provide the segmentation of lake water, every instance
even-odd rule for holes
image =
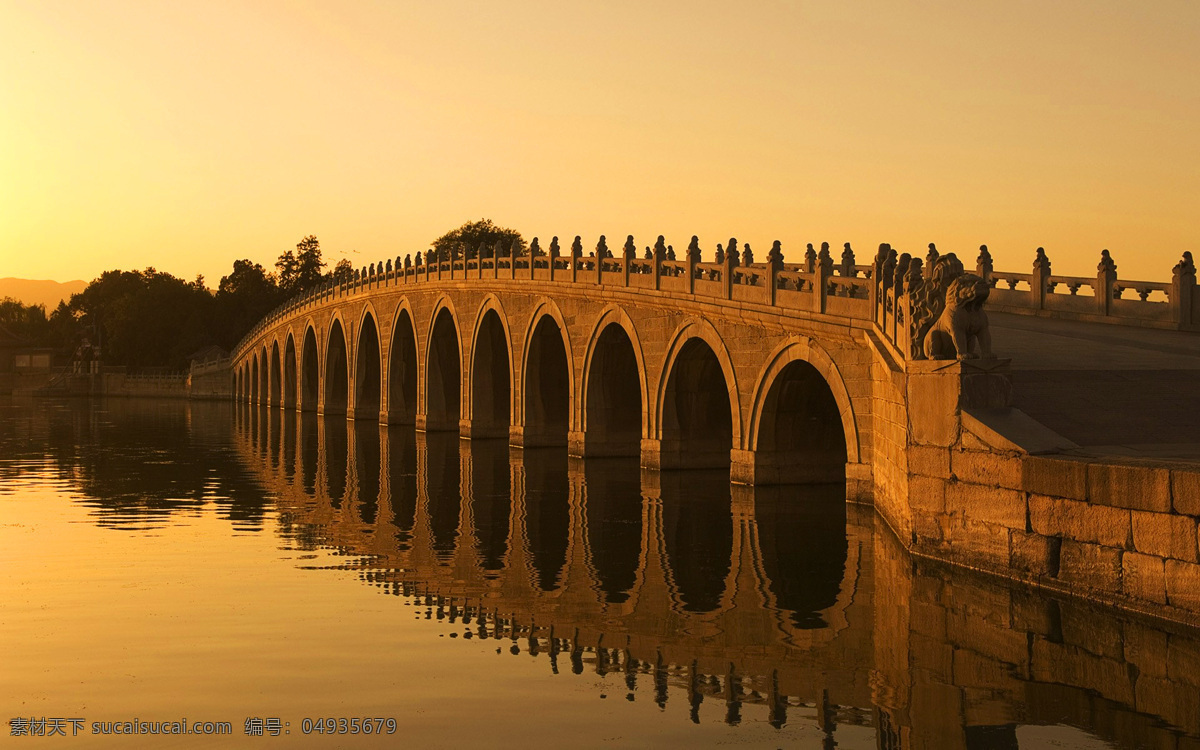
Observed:
[[[1200,748],[1200,636],[1190,631],[909,558],[868,507],[846,506],[842,486],[750,489],[705,472],[644,473],[634,460],[579,460],[553,449],[522,451],[499,443],[222,404],[121,400],[69,403],[0,401],[0,696],[4,746],[223,747],[530,747],[728,746],[842,748]],[[183,726],[192,734],[148,734]]]

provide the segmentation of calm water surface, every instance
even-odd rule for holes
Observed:
[[[510,450],[505,444],[221,404],[133,401],[70,403],[0,401],[0,706],[6,716],[2,744],[136,747],[231,746],[545,747],[732,746],[843,748],[1200,748],[1200,640],[1194,631],[1139,621],[1103,608],[1049,597],[909,559],[867,508],[845,506],[843,487],[749,489],[707,472],[645,474],[634,461],[569,459],[564,450]],[[229,722],[232,735],[125,737],[93,733],[97,722],[171,722]],[[64,739],[13,737],[22,720],[83,719],[78,736]],[[331,735],[312,731],[312,721],[380,718],[384,734]]]

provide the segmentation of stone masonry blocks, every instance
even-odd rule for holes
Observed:
[[[1132,552],[1126,552],[1122,558],[1123,569],[1122,586],[1124,593],[1132,597],[1161,604],[1166,604],[1166,585],[1164,560],[1160,557]]]
[[[995,486],[1011,489],[1022,489],[1022,471],[1020,459],[1014,456],[1008,456],[992,451],[951,451],[951,471],[961,481],[982,485]]]
[[[1171,472],[1171,487],[1174,511],[1178,513],[1196,516],[1200,516],[1200,472],[1194,471],[1176,470]]]
[[[1124,509],[1093,505],[1083,502],[1035,494],[1031,494],[1028,501],[1030,525],[1034,532],[1047,536],[1054,536],[1113,547],[1125,547],[1129,542],[1131,530],[1130,511]]]
[[[1139,552],[1193,563],[1197,563],[1197,522],[1193,517],[1172,514],[1131,511],[1134,548]]]
[[[998,525],[1013,529],[1026,530],[1026,508],[1025,493],[1017,491],[961,482],[951,482],[946,485],[946,506],[949,513],[974,521]]]
[[[1170,475],[1168,469],[1139,466],[1115,465],[1092,463],[1087,466],[1088,490],[1088,499],[1094,503],[1112,506],[1164,513],[1171,511]]]
[[[1023,456],[1022,461],[1022,489],[1034,493],[1086,501],[1088,488],[1087,463],[1035,456]]]
[[[1166,560],[1165,565],[1167,595],[1170,605],[1196,612],[1200,612],[1200,565],[1192,564],[1174,560]]]
[[[1122,569],[1120,549],[1067,539],[1062,543],[1060,571],[1058,578],[1064,582],[1104,592],[1115,593],[1120,590]]]

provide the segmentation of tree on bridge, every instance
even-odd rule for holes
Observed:
[[[288,297],[311,288],[322,282],[324,278],[322,271],[325,265],[322,259],[319,241],[314,235],[308,235],[297,244],[295,252],[288,250],[280,256],[275,265],[278,271],[278,284]]]
[[[464,249],[475,250],[482,245],[489,249],[494,247],[498,241],[506,249],[512,246],[515,241],[518,248],[523,252],[527,246],[519,231],[498,226],[489,219],[482,219],[474,222],[466,222],[461,226],[444,234],[433,242],[433,248],[440,258],[459,259]]]

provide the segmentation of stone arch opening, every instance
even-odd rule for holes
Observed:
[[[319,367],[318,352],[315,332],[312,327],[308,327],[305,334],[301,362],[302,369],[301,376],[301,410],[306,411],[316,411],[318,406],[319,380]]]
[[[355,405],[351,415],[356,418],[378,420],[380,413],[380,401],[382,377],[379,336],[374,317],[367,312],[362,323],[358,340],[354,373],[355,377]]]
[[[460,348],[457,330],[453,317],[448,309],[442,308],[437,315],[432,331],[428,357],[426,431],[458,431],[461,408]]]
[[[326,352],[326,358],[324,400],[324,413],[333,415],[346,414],[348,405],[348,364],[345,339],[340,321],[335,320],[331,326]]]
[[[787,363],[775,377],[762,404],[759,416],[755,455],[755,484],[768,484],[844,482],[847,457],[847,444],[841,413],[833,392],[821,372],[809,362],[798,359]]]
[[[253,405],[258,403],[259,387],[259,369],[258,356],[256,352],[252,359],[251,368],[250,401]]]
[[[260,372],[259,395],[261,405],[265,406],[269,404],[270,385],[269,368],[270,368],[268,350],[264,344],[259,355],[260,367]]]
[[[269,395],[269,405],[278,407],[281,403],[282,385],[282,373],[281,360],[278,342],[272,344],[270,359],[270,369],[269,382],[270,386]]]
[[[585,399],[585,453],[589,456],[640,456],[640,446],[643,404],[639,368],[633,344],[624,328],[616,323],[609,323],[596,340],[587,375],[587,391]]]
[[[511,392],[511,370],[508,347],[508,339],[498,314],[493,310],[488,310],[483,316],[475,337],[474,352],[471,364],[472,393],[471,410],[471,438],[507,437],[509,433]]]
[[[661,438],[661,465],[662,469],[685,468],[729,468],[733,440],[732,413],[730,390],[719,360],[707,342],[700,338],[691,338],[683,344],[672,366],[664,393]]]
[[[524,398],[525,410],[523,441],[526,447],[541,446],[565,446],[567,442],[570,402],[570,377],[568,360],[562,332],[557,321],[549,315],[543,315],[537,324],[530,338],[525,369]]]
[[[297,381],[297,371],[296,350],[293,336],[289,333],[285,343],[283,367],[283,387],[282,406],[287,409],[296,409]]]
[[[411,316],[405,308],[397,312],[392,336],[388,370],[388,422],[395,424],[414,424],[417,411],[417,358],[415,330]]]

